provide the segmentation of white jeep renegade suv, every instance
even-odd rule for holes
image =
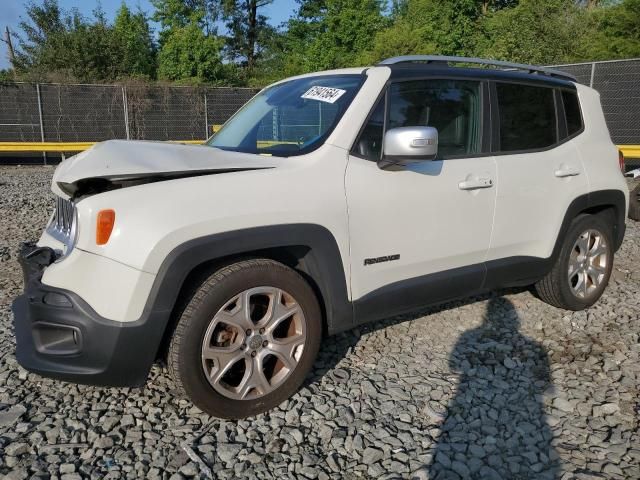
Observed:
[[[628,192],[596,93],[562,73],[542,68],[473,59],[417,56],[393,58],[375,66],[317,73],[284,80],[261,91],[203,145],[193,146],[140,141],[108,141],[63,162],[55,172],[52,188],[57,197],[56,211],[37,244],[24,244],[22,259],[26,291],[14,303],[18,361],[28,370],[69,381],[112,386],[142,386],[155,359],[166,358],[178,388],[203,410],[219,417],[235,418],[257,414],[277,405],[295,392],[311,368],[323,336],[431,304],[507,286],[534,285],[541,299],[559,308],[577,310],[591,306],[600,297],[610,277],[614,255],[624,236]],[[453,63],[481,63],[505,68],[459,68]]]

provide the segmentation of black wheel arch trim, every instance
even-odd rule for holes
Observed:
[[[554,255],[559,254],[559,250],[561,246],[562,235],[566,234],[572,220],[579,214],[590,209],[613,207],[615,210],[615,217],[612,225],[613,229],[612,234],[614,242],[614,250],[617,251],[622,244],[624,238],[626,226],[626,199],[623,191],[611,189],[594,191],[576,198],[570,205],[567,210],[554,250]]]
[[[600,190],[581,195],[577,197],[569,204],[557,235],[556,240],[552,254],[547,260],[553,263],[557,258],[560,252],[566,234],[570,227],[571,223],[576,217],[582,213],[592,211],[595,209],[604,209],[613,207],[615,211],[615,217],[612,226],[612,235],[614,242],[614,250],[617,251],[620,247],[624,238],[625,230],[625,221],[626,203],[624,193],[620,190],[615,190]]]
[[[283,224],[279,225],[255,227],[209,235],[188,241],[174,248],[161,264],[147,301],[145,311],[155,311],[172,312],[182,288],[189,274],[201,265],[224,258],[241,256],[264,250],[300,247],[308,247],[303,257],[298,259],[304,273],[311,277],[321,296],[321,308],[325,314],[328,334],[350,328],[353,323],[353,310],[348,297],[347,283],[341,254],[334,236],[328,229],[316,224]],[[168,314],[162,329],[166,328],[169,318]]]

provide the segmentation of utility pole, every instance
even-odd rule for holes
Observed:
[[[8,50],[8,59],[12,68],[15,68],[15,52],[12,43],[10,31],[8,25],[5,29],[5,37],[3,41],[7,44]]]

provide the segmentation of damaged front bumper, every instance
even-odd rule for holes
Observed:
[[[51,248],[24,243],[19,259],[24,275],[24,293],[15,299],[12,306],[16,339],[16,356],[20,365],[26,369],[44,376],[79,383],[110,386],[141,386],[145,382],[158,350],[162,334],[154,329],[153,315],[147,315],[138,321],[123,323],[102,318],[79,296],[70,291],[45,285],[41,281],[43,271],[58,258]]]

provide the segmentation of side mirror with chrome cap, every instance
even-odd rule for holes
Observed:
[[[388,130],[384,136],[382,159],[378,162],[379,168],[386,169],[395,166],[406,166],[413,163],[424,161],[430,161],[435,159],[437,155],[438,145],[438,132],[436,128],[430,127],[413,126],[411,127],[401,127]]]

